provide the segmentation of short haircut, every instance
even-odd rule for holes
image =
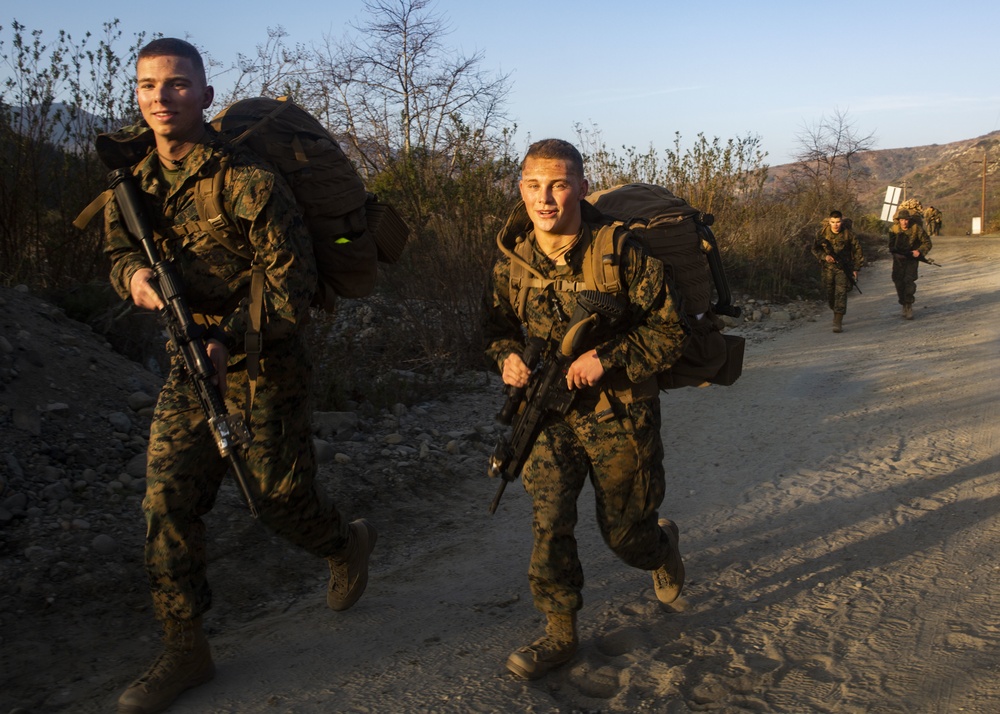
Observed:
[[[843,217],[841,212],[837,210],[834,210],[830,212],[829,217],[831,218],[842,219]]]
[[[521,166],[522,174],[526,163],[529,158],[541,159],[562,160],[567,162],[575,173],[582,179],[584,175],[584,166],[582,156],[575,146],[568,142],[560,139],[544,139],[530,145]]]
[[[137,57],[137,61],[148,58],[169,56],[170,57],[180,57],[188,59],[207,84],[204,62],[200,53],[196,47],[188,42],[177,38],[160,38],[150,42],[141,49]]]

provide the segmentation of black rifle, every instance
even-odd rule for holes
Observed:
[[[258,519],[259,511],[244,453],[251,440],[249,431],[240,414],[229,414],[218,385],[212,383],[218,374],[206,350],[205,328],[194,321],[192,313],[183,296],[180,279],[171,263],[161,258],[154,240],[152,228],[143,210],[141,194],[129,169],[119,169],[109,175],[110,185],[129,233],[140,242],[155,275],[156,289],[165,305],[159,314],[173,341],[181,353],[221,456],[227,460],[238,486],[246,501],[252,516]]]
[[[942,267],[941,265],[932,259],[927,258],[922,252],[916,259],[912,255],[912,250],[907,251],[905,250],[890,250],[891,254],[905,258],[914,259],[924,263],[938,267]]]
[[[507,388],[507,399],[496,419],[505,426],[513,424],[509,438],[502,433],[489,460],[489,477],[502,477],[490,508],[490,514],[495,513],[507,484],[517,478],[532,449],[541,429],[543,417],[551,413],[566,415],[574,402],[577,392],[569,389],[566,383],[566,371],[571,363],[582,351],[582,346],[588,334],[603,322],[612,325],[626,314],[622,301],[610,294],[591,290],[577,293],[577,306],[571,318],[569,328],[558,349],[540,337],[529,337],[522,359],[532,373],[525,388]],[[549,353],[544,360],[539,361],[547,347]]]
[[[845,275],[849,285],[848,292],[853,289],[857,289],[858,293],[863,294],[854,276],[853,262],[846,257],[834,250],[833,246],[828,239],[822,238],[821,245],[826,251],[827,255],[834,258],[835,262]]]

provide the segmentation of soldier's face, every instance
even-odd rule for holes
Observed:
[[[196,141],[203,132],[203,111],[211,104],[214,94],[213,88],[207,85],[203,74],[197,70],[188,58],[172,56],[157,56],[140,59],[137,65],[137,99],[142,115],[153,131],[158,141],[162,139],[174,142]]]
[[[580,201],[585,197],[588,189],[588,182],[576,173],[569,162],[561,159],[549,159],[529,157],[525,162],[519,187],[528,213],[537,231],[557,235],[575,235],[579,230],[581,219]]]
[[[899,220],[900,228],[903,230],[907,230],[910,220],[906,218],[900,218]]]
[[[842,223],[842,218],[834,218],[830,217],[829,224],[831,230],[834,234],[838,234],[840,231]]]

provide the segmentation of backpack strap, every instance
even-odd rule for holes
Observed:
[[[622,222],[617,222],[600,226],[591,237],[583,263],[584,281],[574,281],[546,278],[530,265],[531,244],[522,235],[517,237],[513,250],[505,245],[502,232],[497,239],[497,244],[503,254],[510,258],[510,301],[519,318],[523,320],[529,288],[542,289],[552,286],[558,292],[579,292],[585,290],[597,290],[601,292],[616,293],[624,289],[620,270],[622,246],[629,233]]]
[[[623,244],[629,232],[621,221],[599,226],[588,250],[589,254],[583,265],[585,284],[601,292],[614,293],[622,292],[624,288],[621,278],[621,256]]]
[[[497,237],[497,245],[500,251],[510,259],[509,280],[509,300],[519,318],[523,320],[527,294],[525,283],[526,279],[544,280],[543,276],[534,269],[528,261],[530,248],[523,235],[517,237],[513,250],[505,246],[503,230]],[[523,258],[521,254],[526,254]]]
[[[251,409],[256,389],[256,381],[260,371],[260,356],[262,352],[262,339],[261,332],[265,278],[264,267],[256,262],[254,253],[238,231],[236,224],[226,211],[224,205],[223,192],[229,172],[232,154],[226,152],[220,157],[218,167],[211,175],[200,178],[194,187],[194,197],[199,220],[171,227],[171,233],[179,238],[197,232],[204,232],[232,253],[251,262],[251,277],[248,310],[248,326],[244,336],[249,393],[246,418],[249,423]]]
[[[230,142],[234,145],[238,145],[247,140],[250,136],[272,120],[293,104],[289,100],[288,96],[282,96],[277,98],[278,104],[273,110],[246,129],[238,136]],[[303,162],[307,160],[301,144],[296,136],[293,140],[296,158]]]
[[[98,213],[102,211],[113,195],[112,189],[107,189],[97,196],[88,206],[83,209],[73,222],[73,226],[80,230],[84,230]]]
[[[253,255],[237,231],[235,223],[224,210],[223,193],[231,159],[227,154],[220,159],[218,168],[209,176],[204,176],[197,181],[194,191],[195,204],[199,219],[171,227],[170,232],[177,237],[183,237],[199,232],[206,233],[232,253],[247,260],[252,260]]]

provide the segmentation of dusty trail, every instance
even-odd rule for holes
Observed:
[[[179,714],[211,712],[691,712],[1000,712],[1000,552],[999,420],[1000,238],[941,237],[932,255],[945,267],[922,266],[913,322],[900,320],[886,259],[861,272],[862,296],[852,295],[843,335],[830,332],[829,315],[749,345],[744,375],[735,387],[672,392],[663,397],[668,460],[668,494],[663,511],[680,524],[689,582],[679,607],[667,611],[656,602],[648,575],[627,568],[606,551],[593,525],[589,490],[583,497],[579,530],[587,584],[581,622],[581,652],[574,663],[536,683],[517,682],[502,667],[508,652],[536,636],[540,621],[532,607],[525,574],[530,542],[527,499],[519,483],[509,488],[495,517],[486,512],[495,485],[478,472],[432,495],[396,523],[383,523],[368,593],[351,612],[330,613],[319,598],[296,601],[246,625],[212,634],[219,674],[213,683],[183,696],[170,711]]]

